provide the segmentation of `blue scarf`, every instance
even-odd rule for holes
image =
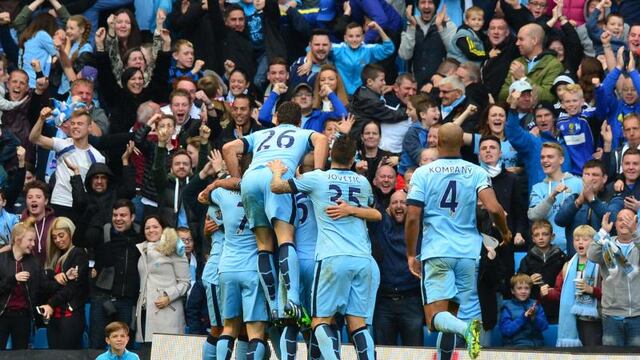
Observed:
[[[559,312],[559,320],[558,337],[556,347],[577,347],[582,346],[578,333],[577,326],[577,316],[599,317],[596,298],[589,294],[584,293],[580,295],[576,295],[576,289],[574,281],[577,277],[578,256],[577,254],[572,257],[567,266],[567,272],[563,280]],[[588,260],[585,265],[581,278],[590,286],[594,286],[599,273],[599,266],[595,263]]]
[[[451,104],[447,106],[443,105],[441,105],[441,111],[442,117],[443,119],[447,117],[453,110],[456,107],[465,100],[466,96],[462,95],[461,97],[456,100]]]

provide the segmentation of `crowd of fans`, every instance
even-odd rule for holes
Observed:
[[[415,168],[438,160],[438,127],[452,121],[464,129],[463,158],[486,169],[514,236],[511,244],[496,246],[502,239],[481,203],[477,206],[477,228],[486,239],[478,262],[477,290],[472,302],[460,305],[460,319],[483,318],[484,345],[489,345],[492,329],[499,327],[505,345],[524,347],[542,346],[542,332],[551,324],[558,324],[558,346],[640,346],[640,235],[636,234],[640,197],[640,75],[637,70],[640,45],[640,2],[629,0],[431,0],[406,1],[364,0],[243,0],[237,1],[171,0],[1,0],[0,5],[0,98],[1,124],[0,147],[0,348],[27,349],[33,326],[46,328],[50,349],[81,349],[85,331],[91,348],[105,349],[105,327],[116,319],[131,327],[131,341],[150,342],[154,332],[208,334],[209,318],[203,270],[211,253],[221,255],[212,238],[222,230],[197,196],[214,180],[227,176],[220,151],[225,143],[278,124],[277,106],[288,99],[301,107],[302,127],[325,134],[331,143],[340,132],[360,140],[353,169],[370,180],[382,221],[369,224],[369,235],[381,275],[372,328],[376,344],[423,345],[424,320],[419,281],[408,270],[404,232],[407,194]],[[125,325],[110,325],[106,335],[124,333]],[[527,252],[521,263],[514,262],[514,252]]]

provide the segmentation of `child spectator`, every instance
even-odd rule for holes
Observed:
[[[381,98],[385,82],[385,69],[378,65],[374,64],[367,64],[362,71],[361,77],[363,85],[357,89],[350,104],[350,111],[355,117],[355,123],[349,135],[353,138],[359,139],[365,124],[372,120],[382,123],[395,123],[407,120],[406,112],[393,110],[385,105],[385,101]]]
[[[590,225],[580,225],[573,231],[573,244],[576,254],[564,265],[562,270],[556,278],[554,289],[548,285],[542,285],[540,289],[543,302],[560,303],[559,316],[559,325],[557,347],[601,346],[602,334],[602,325],[599,318],[598,308],[601,295],[599,265],[587,259],[587,251],[596,233]]]
[[[599,2],[586,20],[586,25],[589,36],[593,43],[596,55],[600,55],[604,54],[604,46],[610,46],[615,53],[620,47],[624,47],[626,43],[626,37],[624,23],[624,19],[621,14],[609,13],[605,18],[602,28],[599,23],[599,18],[602,12],[606,12],[611,6],[611,0],[601,0]],[[604,45],[601,40],[601,34],[606,31],[611,34],[610,45]]]
[[[484,43],[488,41],[486,36],[482,31],[484,23],[484,11],[476,5],[466,10],[464,14],[464,24],[460,26],[451,41],[449,52],[449,56],[461,63],[471,61],[479,65],[488,57],[485,51]]]
[[[534,245],[520,263],[519,272],[531,276],[534,285],[548,285],[554,288],[557,275],[562,269],[566,260],[564,252],[558,247],[551,244],[554,237],[551,224],[548,220],[542,219],[534,222],[531,227],[531,235]],[[551,323],[557,323],[558,317],[558,304],[542,303],[548,318]],[[539,288],[534,288],[533,293],[534,297],[538,298]]]
[[[96,358],[96,360],[108,360],[112,359],[125,360],[140,360],[137,354],[127,351],[126,346],[129,340],[129,328],[127,324],[119,321],[115,321],[108,324],[105,328],[105,340],[108,345],[107,351]]]
[[[362,85],[362,81],[360,77],[362,70],[366,64],[382,61],[392,55],[394,51],[394,44],[381,27],[377,23],[372,21],[368,24],[367,28],[376,30],[382,39],[382,44],[364,44],[363,40],[364,36],[364,29],[360,24],[353,22],[347,25],[344,37],[344,42],[332,45],[332,59],[344,83],[347,94],[351,95]]]
[[[638,97],[638,92],[635,86],[640,86],[640,75],[635,67],[633,57],[631,57],[627,68],[627,73],[623,73],[624,67],[624,47],[618,50],[616,66],[607,75],[601,83],[594,79],[595,88],[595,116],[601,119],[606,119],[607,123],[610,127],[612,134],[611,150],[616,150],[624,144],[623,124],[625,116],[629,114],[640,113],[640,104],[637,103]],[[605,153],[607,150],[605,143]]]
[[[530,348],[541,347],[543,344],[543,336],[542,332],[548,328],[548,323],[543,308],[538,306],[537,302],[530,297],[533,283],[532,278],[525,274],[520,273],[512,276],[510,282],[513,299],[507,300],[503,303],[500,320],[500,330],[503,336],[503,343],[508,346],[513,346],[521,348]]]
[[[413,167],[417,167],[420,162],[422,150],[428,146],[427,142],[429,130],[432,126],[441,120],[440,110],[438,104],[427,95],[419,94],[411,97],[407,103],[407,114],[414,122],[405,135],[403,142],[403,150],[401,154],[398,169],[399,174],[404,174],[407,168]]]
[[[194,48],[192,43],[187,40],[181,39],[175,42],[172,54],[175,64],[170,67],[169,72],[169,83],[172,83],[176,79],[182,77],[187,77],[197,81],[203,76],[202,68],[204,65],[204,61],[200,60],[196,60],[194,65]]]
[[[559,94],[562,107],[564,111],[558,118],[556,126],[566,145],[573,167],[571,172],[580,174],[585,163],[592,158],[592,156],[595,151],[595,142],[592,129],[600,129],[600,121],[595,117],[593,108],[585,108],[584,95],[580,85],[574,84],[569,84]]]

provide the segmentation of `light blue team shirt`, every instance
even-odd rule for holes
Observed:
[[[294,191],[308,194],[313,205],[318,231],[315,260],[321,260],[332,256],[345,255],[363,257],[371,257],[371,245],[365,220],[356,217],[350,216],[335,220],[331,219],[324,210],[329,206],[336,205],[336,200],[341,199],[350,205],[361,207],[371,206],[374,200],[371,187],[366,177],[346,169],[331,169],[327,171],[317,170],[303,174],[300,178],[290,179],[289,182]]]
[[[423,234],[422,247],[420,253],[421,260],[438,257],[461,258],[477,259],[480,254],[480,247],[482,243],[482,238],[476,228],[476,217],[477,195],[481,190],[491,187],[491,181],[486,171],[476,165],[458,158],[448,158],[444,157],[417,169],[412,177],[410,190],[407,199],[407,204],[416,206],[423,207]]]
[[[300,260],[315,260],[315,252],[318,233],[313,205],[308,195],[303,193],[299,193],[295,195],[297,211],[295,229],[295,233],[296,251]]]
[[[92,53],[93,49],[90,43],[86,43],[81,47],[79,47],[79,42],[76,42],[71,46],[68,57],[69,56],[70,60],[76,52],[78,56],[84,52],[88,52]],[[63,72],[60,85],[58,90],[58,94],[65,94],[70,91],[70,82],[65,73]]]
[[[513,147],[508,140],[504,139],[505,140],[501,140],[501,157],[502,163],[505,168],[516,167],[518,166],[518,153]],[[483,135],[475,133],[473,135],[473,150],[475,154],[479,154],[480,150],[480,140]]]
[[[256,239],[253,233],[249,228],[248,223],[242,203],[240,193],[220,188],[216,188],[211,194],[211,199],[221,210],[225,237],[219,264],[218,268],[220,272],[256,271],[257,263],[257,248]]]
[[[31,65],[31,61],[35,59],[39,59],[43,75],[44,74],[47,78],[49,76],[51,68],[53,56],[57,56],[58,53],[54,45],[53,39],[47,32],[40,30],[31,38],[24,43],[24,47],[20,51],[22,68],[29,76],[29,88],[35,88],[36,84],[36,75],[35,71]]]
[[[245,152],[253,152],[253,158],[249,170],[252,170],[264,166],[269,162],[277,159],[282,161],[287,167],[287,172],[283,178],[291,178],[304,155],[312,149],[311,136],[314,132],[313,130],[302,129],[290,124],[283,124],[276,127],[255,132],[242,138],[245,145]]]
[[[215,204],[211,204],[207,210],[207,214],[220,228],[210,236],[211,242],[211,248],[207,262],[204,267],[202,275],[202,279],[214,285],[218,285],[218,273],[219,263],[225,238],[221,209]]]

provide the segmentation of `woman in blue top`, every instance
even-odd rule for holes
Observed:
[[[64,73],[58,91],[58,95],[66,95],[70,89],[70,83],[76,80],[85,62],[86,56],[93,53],[93,48],[89,42],[89,38],[91,31],[91,27],[87,19],[81,15],[74,15],[67,20],[66,29],[66,45],[60,51],[60,58],[63,68]],[[86,54],[81,58],[82,53]]]
[[[36,73],[31,64],[32,60],[38,60],[41,66],[42,72],[47,78],[50,72],[54,56],[58,56],[58,50],[63,44],[65,35],[63,31],[58,32],[58,27],[55,18],[47,13],[41,13],[34,18],[31,23],[20,36],[19,43],[20,52],[19,61],[19,66],[29,75],[29,88],[35,88],[36,82]]]
[[[523,170],[518,164],[518,153],[505,137],[506,112],[505,107],[497,104],[491,104],[482,115],[479,125],[479,133],[464,133],[464,140],[465,144],[472,147],[474,153],[479,154],[479,141],[482,136],[492,135],[498,137],[501,141],[501,149],[502,153],[501,160],[503,166],[509,171],[515,173],[519,173]]]

